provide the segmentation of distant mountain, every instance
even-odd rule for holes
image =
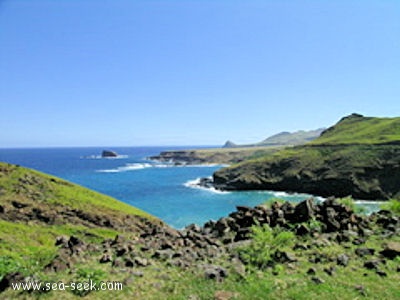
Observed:
[[[311,141],[319,137],[326,128],[322,128],[314,130],[306,131],[302,130],[294,132],[281,132],[277,134],[271,136],[267,138],[260,142],[252,144],[238,145],[231,141],[227,141],[222,148],[250,147],[256,147],[279,146],[288,146],[301,145]]]
[[[224,148],[232,148],[239,147],[238,145],[229,140],[227,141],[226,141],[223,147]]]

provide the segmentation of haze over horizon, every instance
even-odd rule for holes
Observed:
[[[253,143],[283,131],[311,130],[332,125],[344,116],[355,113],[371,116],[389,117],[400,116],[400,1],[315,1],[311,0],[289,1],[144,1],[110,0],[52,1],[0,0],[0,147],[126,146],[157,145],[222,145],[227,139],[239,144]]]

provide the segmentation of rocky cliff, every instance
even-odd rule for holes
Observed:
[[[400,146],[396,145],[400,140],[400,118],[367,118],[356,114],[341,119],[337,124],[324,131],[320,138],[306,145],[283,150],[267,157],[247,161],[237,165],[217,171],[213,177],[216,188],[227,190],[271,190],[301,192],[324,196],[344,196],[349,195],[361,199],[380,200],[400,196]]]

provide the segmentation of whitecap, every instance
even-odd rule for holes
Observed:
[[[103,157],[100,155],[90,155],[86,156],[81,156],[80,159],[112,159],[110,160],[119,159],[126,159],[130,157],[127,155],[118,155],[115,157]]]
[[[217,189],[213,187],[207,187],[200,185],[201,180],[202,178],[200,177],[193,180],[190,180],[186,182],[183,184],[184,186],[189,188],[198,189],[214,193],[219,194],[229,194],[232,192],[226,191],[222,191]],[[209,179],[213,178],[210,175]]]
[[[110,173],[114,173],[130,171],[134,170],[138,170],[152,167],[152,165],[148,163],[130,163],[123,166],[112,169],[98,170],[95,172]]]

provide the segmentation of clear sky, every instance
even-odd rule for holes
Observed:
[[[307,130],[330,126],[345,115],[355,112],[371,116],[400,116],[400,0],[293,1],[209,0],[188,1],[114,0],[0,0],[0,147],[181,145],[220,145],[229,139],[238,143],[256,142],[280,131]]]

